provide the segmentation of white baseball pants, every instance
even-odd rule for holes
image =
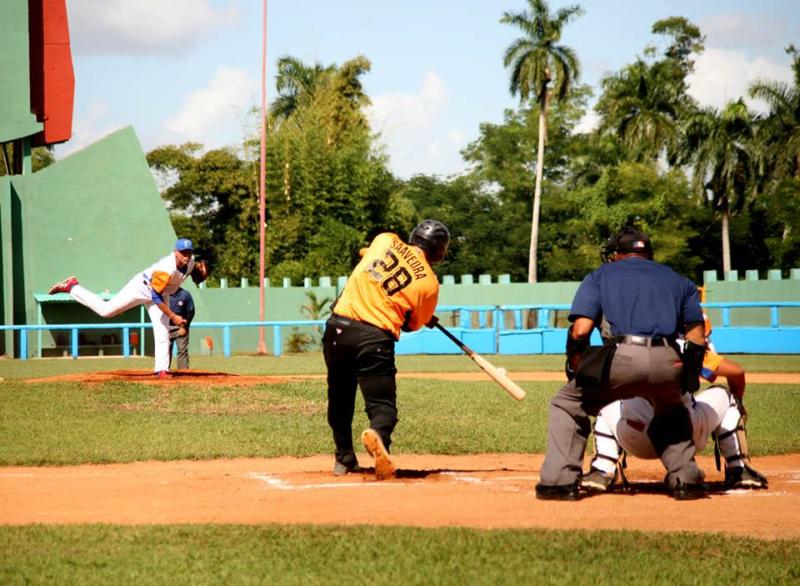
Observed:
[[[140,274],[133,278],[112,298],[106,301],[94,293],[79,285],[73,286],[69,294],[73,299],[90,309],[98,315],[105,318],[116,316],[128,310],[141,305],[145,306],[150,317],[153,331],[155,359],[154,372],[169,370],[169,319],[156,305],[152,303],[150,290]],[[169,297],[164,295],[165,302],[169,304]]]
[[[608,405],[601,410],[595,422],[596,456],[591,465],[607,473],[613,473],[620,454],[620,446],[631,455],[644,459],[654,459],[658,457],[647,432],[648,427],[654,416],[653,406],[645,399],[637,397],[620,401],[616,401]],[[711,433],[719,428],[721,432],[735,429],[739,422],[741,415],[736,404],[725,387],[712,386],[697,395],[694,399],[688,394],[684,396],[693,426],[693,442],[699,451],[704,448]],[[723,456],[733,455],[739,450],[738,439],[733,435],[719,443]]]

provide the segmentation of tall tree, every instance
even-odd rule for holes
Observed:
[[[323,77],[335,69],[333,65],[325,67],[318,63],[310,66],[306,65],[300,60],[291,56],[283,56],[278,59],[276,81],[277,96],[270,107],[271,114],[278,120],[285,119],[295,112],[305,100],[313,99],[317,87]]]
[[[528,270],[528,282],[535,283],[537,279],[537,253],[539,233],[539,219],[541,203],[541,188],[547,128],[547,111],[551,98],[561,101],[568,95],[572,85],[580,76],[580,63],[571,47],[559,44],[564,26],[583,12],[579,5],[571,5],[560,9],[553,16],[546,0],[528,0],[529,10],[518,12],[505,12],[500,23],[513,25],[521,30],[524,35],[513,42],[506,50],[504,56],[504,65],[511,68],[510,89],[513,96],[519,94],[521,101],[535,100],[539,108],[539,124],[536,172],[534,190]]]
[[[675,85],[668,68],[658,64],[651,65],[640,59],[618,73],[607,76],[601,81],[603,93],[595,109],[600,116],[600,132],[613,132],[628,149],[635,160],[655,159],[663,151],[672,152],[678,141],[678,123],[680,104],[676,97]]]
[[[235,279],[246,277],[258,282],[258,255],[251,252],[258,249],[258,208],[256,167],[252,162],[244,161],[231,149],[216,149],[202,153],[202,146],[196,143],[188,143],[178,146],[169,145],[156,148],[147,154],[147,160],[152,169],[160,174],[163,181],[162,198],[166,201],[176,232],[192,238],[203,257],[215,264],[215,276]]]
[[[789,45],[785,51],[792,57],[793,85],[781,82],[759,81],[750,86],[749,92],[752,97],[763,100],[769,107],[769,113],[760,120],[756,128],[759,150],[759,181],[769,221],[775,224],[777,234],[766,237],[773,262],[780,266],[792,266],[800,254],[800,236],[797,232],[797,227],[800,223],[800,136],[800,53],[794,45]]]
[[[786,50],[793,58],[794,85],[779,82],[759,81],[750,86],[749,92],[752,97],[760,99],[766,102],[770,110],[762,125],[766,153],[777,178],[792,177],[800,179],[800,52],[791,44]]]
[[[617,73],[605,76],[601,81],[603,92],[596,107],[601,119],[600,131],[614,133],[629,150],[634,159],[641,161],[665,155],[670,163],[675,162],[680,135],[680,119],[697,107],[694,101],[687,93],[688,88],[687,77],[694,69],[693,56],[702,52],[704,38],[697,27],[683,17],[672,17],[654,22],[652,33],[670,38],[669,43],[660,56],[656,56],[656,48],[650,46],[645,49],[645,58],[641,57]]]
[[[752,160],[753,117],[741,98],[730,103],[720,112],[713,108],[706,108],[698,111],[688,117],[684,129],[684,146],[685,160],[692,165],[694,186],[702,193],[710,193],[710,202],[721,218],[722,257],[723,271],[731,271],[730,234],[730,216],[732,211],[737,211],[743,207],[748,194],[754,190]]]

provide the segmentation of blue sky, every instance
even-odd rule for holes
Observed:
[[[275,60],[289,54],[307,63],[338,64],[362,53],[373,63],[363,82],[373,103],[369,114],[390,158],[390,168],[404,179],[415,173],[450,175],[466,170],[459,151],[477,137],[481,122],[501,122],[504,109],[518,105],[508,91],[508,71],[502,66],[502,53],[520,32],[499,22],[504,11],[520,11],[527,7],[525,0],[406,0],[398,3],[381,0],[268,0],[268,99],[274,97]],[[238,144],[254,122],[246,113],[259,103],[261,87],[261,0],[67,0],[76,80],[75,114],[72,140],[56,149],[60,158],[123,126],[133,125],[146,151],[161,145],[195,141],[209,148]],[[646,45],[659,42],[649,32],[655,20],[678,15],[687,17],[707,35],[706,51],[698,60],[690,91],[703,104],[718,106],[743,94],[752,79],[791,80],[790,60],[783,50],[792,41],[800,46],[800,12],[793,0],[578,0],[586,12],[567,27],[562,42],[574,48],[582,64],[582,81],[596,88],[601,76],[633,61]],[[550,0],[551,9],[574,3]],[[585,129],[593,125],[591,113],[581,124]]]

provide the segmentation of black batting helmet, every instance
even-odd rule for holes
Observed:
[[[426,252],[427,260],[431,263],[436,263],[441,261],[445,257],[448,247],[450,239],[450,235],[446,226],[442,223],[438,221],[430,219],[425,219],[418,225],[414,229],[411,233],[409,240],[410,244],[417,246]]]
[[[618,234],[611,236],[601,251],[601,259],[605,262],[611,262],[614,253],[625,254],[633,253],[641,255],[649,259],[653,259],[653,249],[648,235],[630,226],[622,229]]]

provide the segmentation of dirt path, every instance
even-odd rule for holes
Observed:
[[[197,370],[177,371],[175,375],[166,379],[156,379],[149,370],[115,370],[112,371],[67,374],[41,378],[27,379],[28,382],[64,382],[99,383],[117,381],[136,382],[159,385],[192,384],[236,386],[250,386],[260,384],[274,384],[283,383],[293,380],[325,380],[324,374],[281,375],[239,375],[213,371]],[[443,373],[417,372],[398,372],[398,378],[421,378],[460,381],[490,381],[489,376],[479,370],[469,372],[447,372]],[[747,373],[748,383],[800,384],[800,373]],[[563,373],[552,371],[540,371],[538,372],[508,372],[509,376],[516,381],[532,381],[561,382],[565,380]]]
[[[663,473],[659,463],[630,459],[628,473],[632,491],[595,496],[576,502],[536,501],[533,489],[542,460],[541,455],[495,454],[461,456],[401,455],[396,456],[400,477],[379,483],[368,473],[336,478],[331,473],[332,457],[187,461],[53,467],[0,467],[0,525],[99,523],[132,524],[190,523],[371,524],[431,527],[460,526],[483,528],[636,529],[646,531],[717,532],[763,538],[800,538],[800,454],[760,458],[754,464],[770,478],[770,489],[762,491],[721,491],[721,479],[709,457],[700,459],[716,492],[701,501],[677,502],[663,492],[659,481]]]

